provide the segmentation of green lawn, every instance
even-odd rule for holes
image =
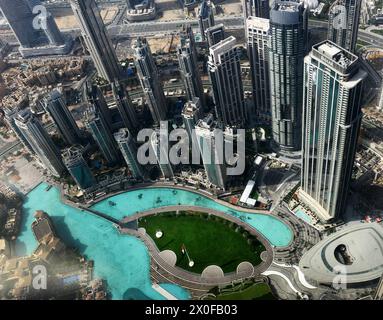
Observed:
[[[160,251],[167,249],[173,250],[177,255],[177,266],[189,271],[200,273],[209,265],[219,265],[225,273],[236,271],[238,264],[244,261],[248,261],[257,266],[261,262],[260,255],[265,250],[264,246],[255,238],[249,235],[247,240],[242,231],[235,231],[237,226],[226,220],[212,216],[208,218],[207,214],[199,213],[193,213],[183,214],[176,217],[175,214],[164,213],[156,216],[152,216],[141,219],[139,226],[145,228],[147,232],[156,243]],[[191,269],[188,265],[188,260],[186,256],[182,254],[181,248],[184,243],[190,257],[196,264]],[[156,239],[155,234],[160,229],[164,234],[161,239]]]
[[[272,294],[270,289],[268,285],[264,283],[259,283],[251,286],[247,288],[242,291],[232,292],[234,293],[228,293],[222,294],[217,296],[216,300],[275,300],[275,298]]]
[[[383,30],[379,29],[379,31],[377,28],[376,30],[372,30],[372,32],[378,34],[379,35],[383,35]]]

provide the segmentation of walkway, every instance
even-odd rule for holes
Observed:
[[[315,289],[318,287],[313,286],[307,282],[307,281],[303,273],[298,266],[294,265],[279,264],[275,262],[273,263],[276,265],[285,268],[294,268],[297,272],[299,281],[307,288],[310,289]]]
[[[155,282],[152,286],[153,289],[169,300],[179,300],[176,297],[171,294],[166,290],[157,284]]]
[[[92,209],[91,208],[80,205],[78,205],[78,208],[84,211],[86,211],[90,213],[100,217],[109,221],[117,225],[120,225],[121,223],[121,221],[99,211]]]

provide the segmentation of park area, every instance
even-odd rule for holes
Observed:
[[[170,212],[141,218],[139,222],[139,227],[145,228],[147,233],[155,242],[160,251],[167,250],[171,250],[175,252],[177,256],[177,266],[188,271],[200,274],[207,267],[211,265],[216,265],[222,268],[224,273],[235,272],[238,265],[242,262],[247,261],[251,263],[255,266],[259,265],[262,261],[260,257],[265,248],[257,239],[239,226],[232,222],[215,216],[204,213],[190,212],[181,212],[177,214],[174,212]],[[162,232],[162,238],[155,237],[158,231]],[[194,267],[189,267],[189,259],[194,262]]]
[[[204,300],[274,300],[276,299],[267,283],[251,280],[247,280],[247,281],[221,289],[216,288],[212,289],[210,293],[212,293],[215,298],[209,295]]]

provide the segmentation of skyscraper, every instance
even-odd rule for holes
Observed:
[[[202,0],[202,2],[199,8],[198,13],[198,20],[200,31],[203,41],[206,41],[206,30],[211,27],[215,25],[214,14],[211,2],[210,1]]]
[[[61,135],[64,139],[66,143],[70,145],[75,144],[80,142],[81,138],[79,129],[71,113],[68,108],[61,92],[55,89],[48,95],[44,104],[43,104],[46,111],[50,114],[54,121]]]
[[[329,40],[337,44],[348,51],[355,52],[358,34],[362,0],[336,0],[331,6],[329,12],[328,39]]]
[[[166,179],[173,179],[174,177],[174,173],[172,165],[169,158],[168,152],[168,148],[165,147],[161,142],[161,135],[159,131],[159,130],[155,131],[154,131],[151,137],[151,146],[157,160],[157,162],[162,173],[162,176]]]
[[[110,166],[114,165],[119,162],[120,157],[119,152],[117,146],[110,129],[109,128],[101,113],[97,110],[95,106],[90,106],[85,112],[84,116],[86,125],[88,129],[91,133],[93,137],[104,157],[107,162]]]
[[[205,118],[199,121],[195,129],[195,132],[199,147],[206,175],[209,182],[214,186],[225,190],[227,180],[226,171],[226,167],[223,160],[224,158],[224,151],[222,146],[217,146],[218,135],[216,135],[217,123],[213,120],[213,115],[210,115]],[[223,143],[223,135],[222,137],[222,145]]]
[[[58,54],[67,54],[71,47],[71,40],[66,40],[59,30],[52,16],[49,12],[41,12],[42,4],[40,0],[0,0],[0,8],[9,25],[20,44],[20,51],[24,57],[29,57],[47,54],[51,55]]]
[[[270,24],[268,19],[254,17],[250,16],[246,21],[247,41],[248,53],[250,64],[252,79],[253,98],[254,104],[249,116],[253,117],[253,121],[267,123],[271,123],[271,112],[270,89],[269,64],[269,54],[268,45],[270,28]]]
[[[63,172],[65,172],[65,167],[61,159],[59,151],[46,131],[38,119],[33,115],[29,109],[22,109],[18,114],[15,120],[15,122],[19,129],[21,133],[25,138],[33,149],[34,153],[38,158],[46,169],[50,171],[52,175],[60,177]]]
[[[167,108],[166,101],[161,82],[160,82],[158,70],[146,39],[139,37],[133,46],[135,53],[135,62],[138,74],[145,96],[146,100],[155,123],[159,124],[161,120],[166,120]]]
[[[358,135],[362,117],[361,104],[363,80],[368,76],[359,66],[357,56],[329,41],[325,41],[314,46],[311,52],[305,59],[305,68],[303,122],[303,148],[300,197],[318,216],[323,221],[331,220],[345,212],[351,176],[356,150]]]
[[[135,140],[127,128],[123,128],[114,134],[114,137],[118,144],[121,152],[130,171],[133,177],[140,180],[144,178],[144,169],[137,159],[137,148]]]
[[[207,29],[205,33],[206,33],[207,43],[208,41],[208,46],[210,47],[216,44],[225,39],[225,29],[223,24],[219,24],[217,25],[216,25]]]
[[[110,83],[111,83],[116,79],[121,79],[121,70],[117,56],[102,19],[95,0],[70,0],[72,9],[79,23],[82,35],[99,75]]]
[[[86,96],[87,102],[91,105],[95,106],[96,109],[102,117],[106,123],[107,127],[108,125],[109,130],[112,130],[113,125],[111,112],[106,101],[104,96],[99,86],[95,85],[93,85],[89,82],[88,81],[85,88],[86,92]]]
[[[270,15],[270,13],[269,0],[242,0],[243,11],[244,15],[244,20],[246,21],[249,16],[258,17],[268,19]]]
[[[240,56],[239,48],[236,45],[236,40],[232,35],[210,48],[210,52],[208,64],[210,79],[211,79],[215,105],[216,114],[221,126],[243,126],[245,121],[244,95],[241,75]]]
[[[9,44],[4,40],[2,39],[0,39],[0,59],[3,59],[6,55],[9,52],[10,48]],[[2,69],[0,66],[0,70]]]
[[[381,109],[379,110],[383,111],[383,83],[380,91],[380,94],[378,102],[378,107],[377,105],[378,109]]]
[[[31,145],[22,133],[15,121],[16,118],[21,109],[14,107],[13,108],[9,107],[10,108],[3,108],[4,113],[5,117],[4,118],[9,127],[12,129],[18,138],[23,144],[31,154],[34,154],[34,151]]]
[[[137,115],[131,100],[128,94],[125,90],[123,85],[119,81],[115,81],[112,85],[114,95],[119,113],[121,116],[124,126],[130,130],[130,132],[135,133],[139,130],[140,126],[137,119]]]
[[[303,61],[306,53],[307,29],[307,12],[302,3],[276,0],[273,5],[270,14],[270,30],[271,34],[269,52],[270,84],[272,115],[273,137],[282,150],[297,151],[301,149],[301,137],[302,123],[301,119],[302,109],[303,75]]]
[[[201,77],[199,70],[194,35],[191,26],[187,24],[183,29],[180,36],[180,43],[177,48],[179,64],[180,71],[184,84],[186,91],[186,96],[188,100],[192,100],[197,97],[203,105],[204,99],[204,94]]]
[[[96,184],[96,180],[83,156],[83,146],[75,145],[66,149],[62,153],[63,160],[66,167],[68,171],[80,189],[84,190],[90,188]]]
[[[189,142],[193,135],[193,131],[195,127],[198,122],[203,116],[203,111],[200,102],[199,98],[195,98],[193,101],[189,101],[185,103],[182,113],[183,122],[186,130],[188,132],[189,138]]]

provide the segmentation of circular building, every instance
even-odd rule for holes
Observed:
[[[369,224],[359,224],[346,227],[342,230],[331,235],[320,242],[303,255],[299,265],[306,277],[323,284],[331,284],[335,283],[342,284],[357,284],[372,281],[380,278],[383,272],[383,227],[376,223]]]

